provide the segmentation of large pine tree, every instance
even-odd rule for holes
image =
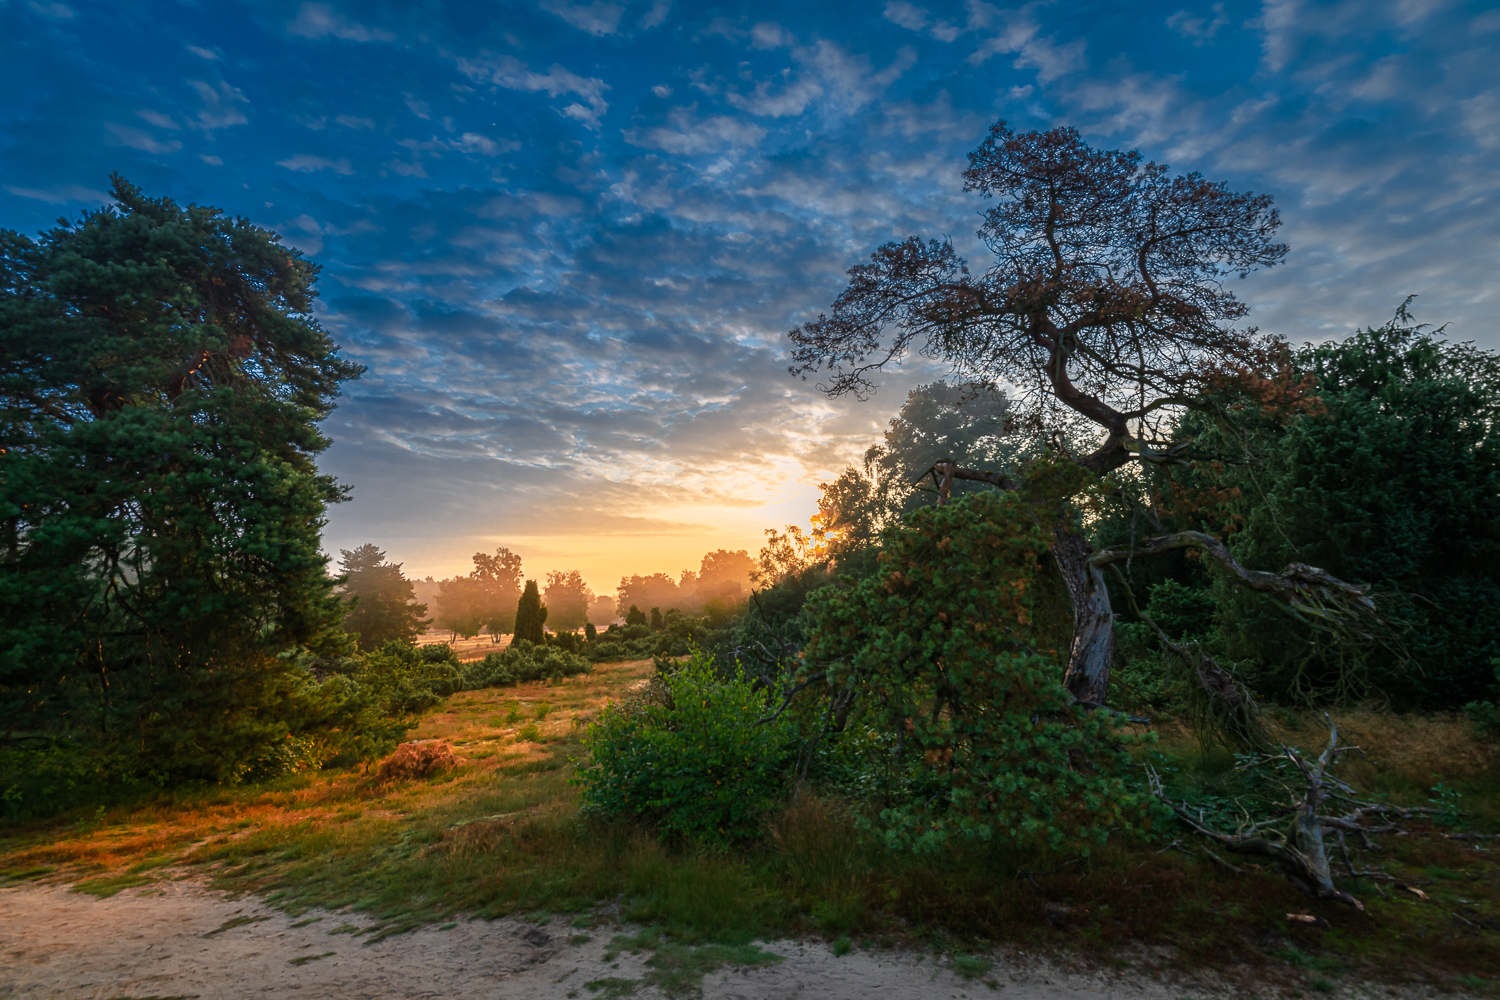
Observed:
[[[94,746],[137,759],[156,773],[224,780],[270,745],[317,724],[318,702],[308,663],[345,647],[343,612],[318,541],[326,504],[343,499],[344,489],[316,468],[313,457],[328,445],[317,425],[331,411],[341,384],[363,370],[342,359],[312,314],[317,267],[270,232],[211,208],[151,198],[115,176],[114,205],[67,220],[35,239],[0,231],[0,676],[0,738],[29,745]]]

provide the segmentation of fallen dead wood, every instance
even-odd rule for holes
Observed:
[[[1195,813],[1185,802],[1173,802],[1166,794],[1156,770],[1147,768],[1153,793],[1194,831],[1219,843],[1230,853],[1273,860],[1287,880],[1311,899],[1337,901],[1364,911],[1363,903],[1335,885],[1325,831],[1334,832],[1348,875],[1353,879],[1392,880],[1386,872],[1354,869],[1344,834],[1355,833],[1367,849],[1374,847],[1370,834],[1400,831],[1393,822],[1365,825],[1370,817],[1407,817],[1435,810],[1418,808],[1410,809],[1359,800],[1353,788],[1328,773],[1341,754],[1358,748],[1340,746],[1338,730],[1329,717],[1329,743],[1320,755],[1311,761],[1301,750],[1285,745],[1275,754],[1266,755],[1261,762],[1288,761],[1300,777],[1299,797],[1279,815],[1259,820],[1248,818],[1232,833],[1215,828],[1201,809]],[[1350,809],[1342,815],[1323,815],[1321,809],[1342,800]],[[1217,855],[1207,852],[1223,867],[1240,870]]]

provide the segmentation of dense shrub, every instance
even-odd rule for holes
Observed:
[[[811,594],[807,605],[814,624],[805,653],[804,674],[824,672],[835,695],[863,702],[863,722],[887,737],[882,743],[907,775],[906,793],[881,811],[877,821],[888,847],[932,851],[956,841],[997,839],[1087,853],[1112,833],[1143,829],[1154,821],[1155,807],[1141,788],[1126,780],[1129,746],[1140,739],[1124,734],[1115,715],[1078,708],[1060,682],[1069,633],[1045,614],[1044,604],[1062,604],[1061,594],[1046,595],[1044,584],[1051,534],[1040,529],[1057,502],[1051,489],[1034,492],[982,493],[908,514],[902,526],[885,531],[879,573]],[[1032,475],[1045,482],[1046,467]]]
[[[712,616],[696,617],[685,616],[673,609],[663,616],[660,630],[654,631],[650,625],[643,622],[624,625],[613,625],[581,648],[581,652],[595,662],[610,662],[657,657],[679,657],[688,655],[693,647],[720,653],[721,658],[732,662],[732,657],[723,657],[735,616],[718,607]]]
[[[481,660],[462,665],[460,670],[463,689],[495,687],[547,679],[557,679],[589,673],[592,669],[591,663],[583,657],[554,646],[541,646],[519,639],[503,651],[489,653]]]
[[[1500,706],[1493,701],[1475,701],[1465,705],[1464,710],[1474,727],[1474,735],[1481,739],[1500,743]],[[1494,670],[1495,684],[1491,692],[1493,697],[1500,701],[1500,658],[1490,660],[1490,665]]]
[[[583,736],[587,755],[579,763],[578,778],[586,813],[600,816],[637,818],[656,824],[663,834],[676,834],[703,841],[735,842],[753,839],[762,833],[762,817],[784,792],[797,738],[789,718],[758,725],[767,708],[767,695],[738,672],[724,678],[716,671],[712,657],[699,652],[673,670],[658,675],[645,693],[605,707]]]

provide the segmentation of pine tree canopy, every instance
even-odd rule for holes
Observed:
[[[384,552],[371,543],[352,550],[341,550],[341,574],[344,578],[343,593],[353,603],[345,619],[345,629],[357,639],[362,649],[376,649],[389,641],[412,642],[433,622],[426,618],[427,606],[414,602],[414,586],[403,575],[400,564],[388,563]]]
[[[363,370],[342,358],[312,314],[317,268],[270,232],[211,208],[153,199],[115,176],[114,205],[67,220],[35,239],[0,231],[0,711],[8,739],[92,739],[154,759],[164,771],[219,779],[255,750],[310,723],[307,661],[343,647],[342,608],[318,541],[326,504],[343,499],[345,489],[317,470],[313,457],[328,445],[317,425],[332,409],[342,383]]]

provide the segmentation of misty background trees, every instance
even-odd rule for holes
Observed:
[[[351,608],[344,620],[345,629],[358,643],[367,648],[376,648],[390,641],[410,643],[427,631],[433,620],[425,617],[428,606],[415,600],[414,588],[401,572],[401,564],[388,563],[385,553],[372,544],[365,544],[353,550],[341,550],[340,575],[345,579],[339,590],[350,600]]]

